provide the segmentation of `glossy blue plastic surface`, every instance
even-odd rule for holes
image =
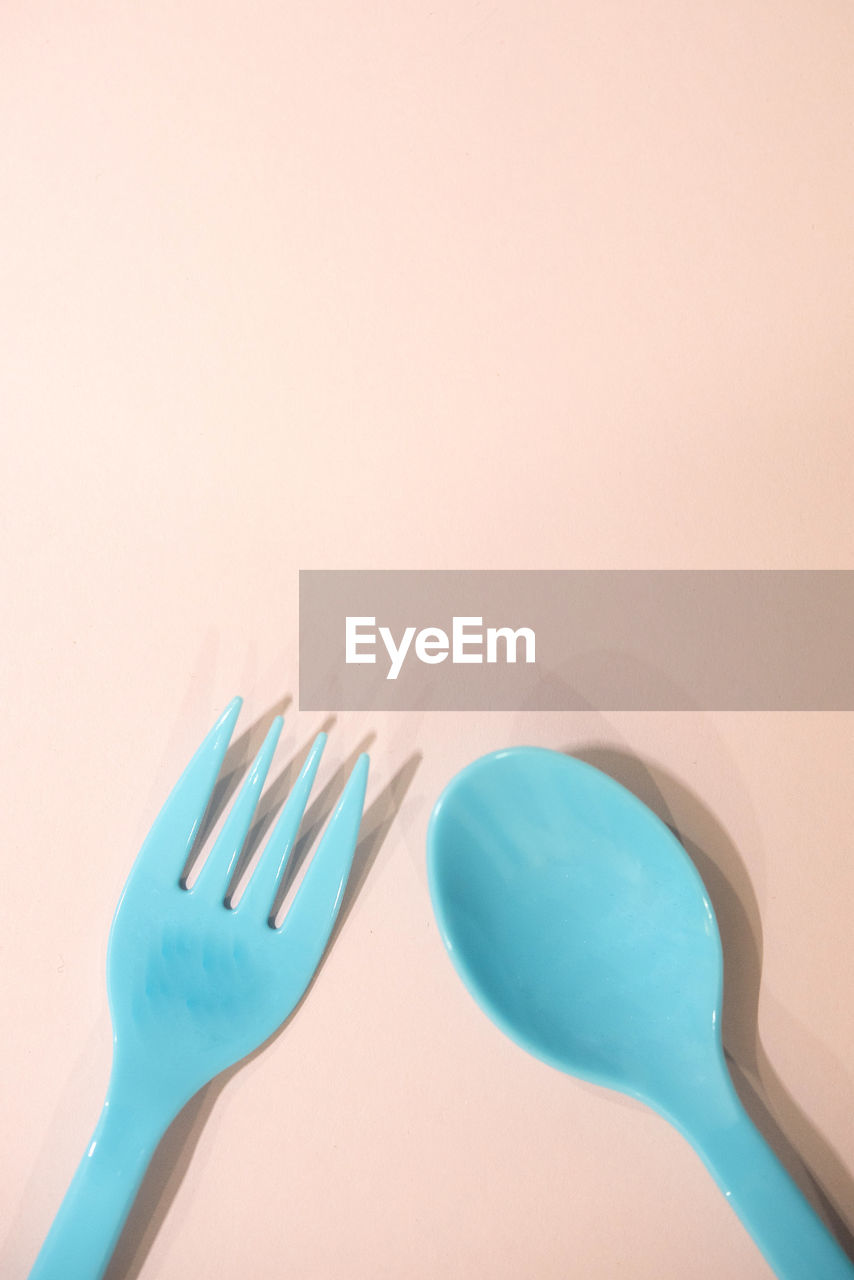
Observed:
[[[282,727],[277,717],[192,887],[182,888],[180,878],[210,798],[240,709],[240,698],[233,701],[203,742],[159,814],[133,866],[116,911],[108,951],[108,989],[114,1036],[113,1064],[107,1097],[97,1128],[31,1272],[31,1280],[94,1280],[103,1273],[148,1163],[164,1131],[185,1103],[209,1080],[267,1040],[297,1005],[318,965],[337,916],[357,839],[367,781],[368,757],[360,756],[280,928],[269,923],[277,886],[298,830],[326,738],[319,735],[242,895],[233,908],[224,902]]]
[[[713,909],[696,868],[674,835],[636,797],[595,768],[559,753],[537,748],[515,748],[482,757],[453,778],[435,806],[428,833],[428,874],[433,905],[445,945],[462,979],[491,1018],[526,1050],[561,1070],[639,1098],[663,1114],[692,1142],[778,1275],[786,1280],[852,1280],[854,1267],[793,1183],[742,1108],[728,1075],[721,1044],[722,953]]]

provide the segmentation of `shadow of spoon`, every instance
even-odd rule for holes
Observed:
[[[854,1180],[829,1142],[807,1118],[776,1073],[762,1045],[758,1022],[763,945],[759,907],[746,867],[727,832],[693,792],[672,774],[611,746],[592,745],[565,749],[565,753],[595,766],[634,793],[674,832],[700,872],[717,918],[724,958],[722,1038],[733,1082],[746,1111],[807,1199],[826,1221],[847,1253],[854,1260],[854,1232],[839,1205],[854,1205]],[[847,1087],[842,1070],[834,1072],[834,1087]],[[671,810],[679,811],[678,825]],[[854,1114],[854,1096],[849,1110]]]

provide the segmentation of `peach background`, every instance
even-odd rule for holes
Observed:
[[[255,725],[297,689],[297,572],[300,567],[852,567],[851,488],[854,19],[844,3],[400,3],[13,3],[3,7],[1,273],[3,842],[0,1272],[24,1277],[97,1117],[111,1054],[103,970],[109,920],[132,858],[170,784],[209,722],[235,691],[245,694],[244,724]],[[787,1159],[797,1150],[854,1226],[851,717],[846,715],[343,715],[333,725],[322,783],[372,734],[366,877],[307,1002],[274,1045],[185,1114],[172,1132],[110,1274],[152,1279],[296,1275],[312,1280],[451,1277],[761,1279],[771,1274],[690,1148],[655,1115],[531,1061],[485,1020],[456,979],[431,921],[423,840],[431,803],[453,772],[480,752],[520,740],[579,750],[607,766],[680,827],[713,888],[733,973],[726,1034],[754,1107]],[[278,762],[288,762],[320,724],[291,703]],[[760,919],[763,982],[756,1019]]]

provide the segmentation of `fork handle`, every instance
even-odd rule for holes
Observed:
[[[94,1132],[29,1275],[29,1280],[99,1280],[105,1271],[153,1153],[180,1106],[146,1083],[142,1072],[121,1073],[114,1066],[106,1099]]]

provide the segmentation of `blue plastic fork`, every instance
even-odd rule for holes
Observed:
[[[203,1085],[267,1040],[298,1004],[323,954],[339,910],[358,835],[367,781],[368,756],[360,756],[280,928],[271,919],[275,895],[308,799],[325,741],[324,733],[316,738],[286,805],[236,906],[226,906],[226,896],[281,730],[281,717],[276,718],[192,888],[183,887],[180,879],[216,782],[242,702],[233,700],[203,742],[164,805],[133,866],[114,916],[108,951],[108,990],[114,1037],[113,1063],[106,1101],[94,1133],[31,1272],[29,1280],[95,1280],[103,1274],[149,1162],[165,1130],[184,1105]]]

